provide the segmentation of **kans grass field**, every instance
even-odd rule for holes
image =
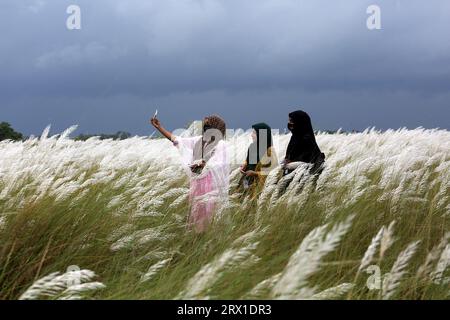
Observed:
[[[68,139],[74,127],[59,135],[50,138],[46,129],[41,138],[32,138],[24,142],[0,141],[0,299],[448,299],[450,295],[450,132],[445,130],[405,129],[380,132],[372,129],[361,133],[318,134],[317,142],[327,157],[326,168],[315,183],[304,166],[277,183],[278,169],[271,172],[257,201],[241,200],[233,189],[239,178],[238,166],[245,156],[250,140],[249,133],[229,137],[233,159],[229,204],[217,213],[215,221],[205,235],[186,230],[186,219],[189,211],[188,194],[189,181],[181,166],[177,149],[167,140],[136,137],[121,141],[90,139],[86,143]],[[277,134],[278,155],[281,160],[290,136]]]

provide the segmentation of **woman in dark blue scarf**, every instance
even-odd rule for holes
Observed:
[[[253,131],[252,136],[253,142],[248,148],[246,160],[241,167],[241,171],[242,177],[239,182],[239,188],[244,191],[244,195],[250,194],[252,199],[255,199],[264,186],[266,177],[278,164],[276,152],[273,146],[273,142],[271,128],[265,123],[257,123],[252,126]]]

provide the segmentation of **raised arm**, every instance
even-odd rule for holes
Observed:
[[[173,141],[174,137],[172,133],[164,128],[156,117],[152,117],[150,121],[150,122],[163,136],[172,141]]]

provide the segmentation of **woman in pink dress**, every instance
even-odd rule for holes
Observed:
[[[188,220],[189,225],[194,227],[197,232],[203,232],[211,222],[214,216],[214,212],[228,200],[229,176],[230,169],[229,164],[225,141],[224,142],[226,127],[225,123],[218,115],[212,115],[204,118],[202,123],[203,131],[202,135],[188,138],[176,136],[164,128],[156,117],[151,118],[152,125],[175,145],[179,150],[182,158],[182,162],[190,178],[190,192],[189,196],[191,208]]]

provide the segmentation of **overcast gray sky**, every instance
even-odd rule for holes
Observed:
[[[382,129],[403,127],[450,128],[450,1],[444,0],[137,0],[0,0],[0,121],[7,121],[24,134],[39,134],[47,124],[52,124],[52,133],[57,133],[74,124],[79,124],[78,133],[114,132],[120,130],[142,135],[153,133],[147,120],[158,106],[160,118],[169,128],[177,128],[213,112],[224,116],[230,128],[248,128],[252,123],[265,121],[275,128],[285,128],[288,112],[300,108],[311,114],[315,129],[362,129],[372,126]],[[369,31],[366,26],[367,7],[372,4],[380,5],[382,29]],[[67,8],[71,3],[81,7],[81,30],[66,29]]]

